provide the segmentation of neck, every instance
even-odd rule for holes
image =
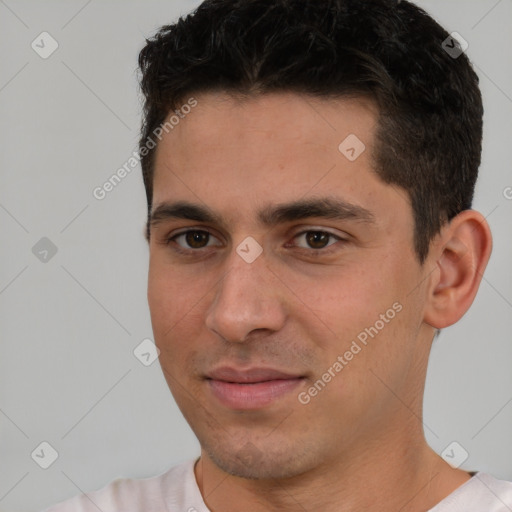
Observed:
[[[292,478],[269,480],[250,480],[227,474],[215,465],[204,451],[195,467],[195,476],[205,503],[212,512],[233,512],[246,509],[256,512],[282,512],[295,511],[299,508],[306,510],[322,510],[326,512],[352,512],[363,510],[370,512],[395,512],[402,509],[411,512],[426,512],[470,478],[470,474],[450,467],[427,445],[421,430],[417,428],[407,436],[400,429],[370,439],[365,435],[365,441],[341,453],[337,453],[335,458]]]

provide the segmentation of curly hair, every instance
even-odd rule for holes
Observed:
[[[246,98],[269,92],[293,92],[325,99],[353,96],[367,96],[374,100],[379,111],[373,155],[375,171],[384,182],[403,188],[410,198],[414,217],[414,245],[419,261],[423,263],[428,253],[430,242],[444,224],[460,212],[471,207],[481,156],[483,107],[477,76],[457,41],[422,9],[407,1],[377,0],[206,0],[193,11],[173,24],[162,26],[139,53],[140,85],[145,100],[140,141],[141,162],[148,206],[148,221],[152,205],[155,148],[147,150],[146,141],[171,112],[193,94],[221,91]],[[461,51],[447,52],[446,42]]]

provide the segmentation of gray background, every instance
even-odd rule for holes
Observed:
[[[142,235],[145,218],[145,200],[139,165],[101,202],[92,196],[93,189],[101,185],[130,158],[137,144],[141,107],[135,72],[138,51],[158,27],[193,9],[199,1],[0,1],[0,132],[2,136],[0,196],[1,247],[0,284],[0,511],[35,511],[81,492],[99,488],[117,477],[146,478],[199,454],[199,446],[172,399],[157,361],[146,368],[132,353],[143,339],[152,337],[146,294],[148,251]],[[455,326],[444,330],[433,348],[426,389],[425,418],[427,440],[440,454],[454,439],[470,454],[462,468],[488,471],[499,477],[512,480],[512,362],[511,202],[503,192],[512,186],[512,58],[512,0],[432,1],[419,2],[451,32],[456,30],[470,43],[467,51],[480,77],[485,106],[485,136],[482,168],[474,206],[487,217],[495,238],[493,255],[472,310]],[[45,30],[60,44],[52,55],[44,60],[30,47],[33,40]],[[30,455],[44,441],[51,443],[60,457],[47,469],[42,469]],[[57,247],[57,253],[43,262],[31,250],[45,236]]]

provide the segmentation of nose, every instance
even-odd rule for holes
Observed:
[[[226,265],[223,271],[224,277],[218,282],[213,301],[208,309],[206,317],[206,326],[224,339],[231,342],[245,342],[253,331],[262,330],[272,332],[280,330],[283,326],[286,318],[282,284],[274,272],[266,264],[264,252],[252,263],[248,263],[234,251],[226,260]]]

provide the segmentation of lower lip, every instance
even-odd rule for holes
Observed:
[[[290,379],[274,380],[248,384],[234,383],[216,380],[208,380],[208,383],[213,393],[222,404],[230,408],[243,410],[258,409],[267,406],[295,389],[303,381],[303,377]]]

